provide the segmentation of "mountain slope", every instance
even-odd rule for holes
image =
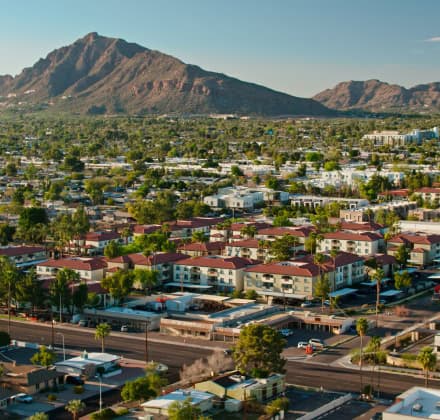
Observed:
[[[432,83],[415,86],[409,89],[398,85],[385,83],[378,80],[369,80],[365,81],[349,81],[340,83],[333,88],[325,90],[317,94],[312,98],[332,109],[344,110],[353,109],[363,109],[372,111],[395,110],[416,110],[414,111],[427,110],[438,111],[440,108],[440,83]]]
[[[0,96],[17,95],[16,101],[34,104],[48,102],[58,109],[83,112],[91,111],[112,113],[121,112],[134,114],[157,113],[185,113],[190,114],[229,113],[265,115],[269,116],[282,115],[304,115],[331,116],[335,113],[314,100],[295,97],[254,84],[241,81],[225,75],[206,71],[194,65],[188,65],[171,56],[117,39],[100,36],[92,32],[70,45],[53,51],[45,58],[38,61],[33,67],[24,69],[19,75],[12,79],[8,76],[0,77]]]

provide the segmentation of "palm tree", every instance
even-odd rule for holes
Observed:
[[[196,243],[199,242],[203,243],[208,241],[209,239],[207,235],[205,235],[205,232],[201,231],[194,231],[192,234],[192,242]]]
[[[245,237],[249,239],[249,238],[253,238],[257,232],[257,230],[255,226],[253,225],[244,225],[240,230],[240,234]]]
[[[42,412],[38,412],[34,414],[27,418],[27,420],[49,420],[49,416],[46,413]]]
[[[111,329],[110,325],[106,323],[102,323],[98,325],[97,326],[95,332],[95,340],[101,340],[101,350],[103,354],[105,350],[105,338],[110,335]]]
[[[436,367],[437,359],[436,353],[433,352],[433,348],[426,346],[421,349],[417,356],[417,361],[421,364],[422,368],[425,373],[425,387],[428,387],[428,382],[429,372],[434,371]]]
[[[158,284],[159,280],[159,271],[155,270],[149,270],[137,268],[133,270],[134,278],[135,282],[141,285],[147,295],[149,290]]]
[[[384,276],[385,275],[383,270],[381,269],[377,269],[375,270],[370,272],[369,274],[372,280],[376,281],[376,315],[375,319],[376,329],[378,326],[378,317],[379,311],[380,297],[381,281],[383,280]]]
[[[85,409],[85,405],[81,400],[77,399],[75,400],[71,400],[66,404],[65,409],[71,413],[72,415],[73,420],[77,419],[79,413],[83,411]]]
[[[2,256],[0,259],[0,271],[1,275],[0,282],[0,293],[6,298],[8,314],[8,334],[11,335],[11,310],[12,300],[16,298],[16,291],[17,285],[20,279],[20,275],[15,265],[11,263],[7,257]]]
[[[368,322],[369,321],[365,318],[362,317],[357,320],[356,325],[356,330],[358,334],[360,337],[360,360],[359,364],[360,370],[360,381],[361,395],[363,392],[363,381],[362,374],[363,352],[363,338],[366,334],[369,326]]]

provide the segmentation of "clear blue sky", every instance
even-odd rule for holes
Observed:
[[[440,0],[161,0],[30,0],[20,1],[0,0],[0,74],[16,74],[56,48],[70,43],[89,32],[97,32],[103,35],[122,38],[175,56],[186,62],[299,96],[310,96],[341,81],[348,80],[363,80],[373,78],[406,86],[432,81],[440,81]]]

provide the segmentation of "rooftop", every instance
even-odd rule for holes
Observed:
[[[414,387],[401,394],[396,399],[398,402],[387,409],[384,413],[384,418],[396,419],[402,416],[406,416],[415,418],[436,419],[440,419],[440,390],[438,389],[418,387]],[[390,416],[386,414],[395,414]]]

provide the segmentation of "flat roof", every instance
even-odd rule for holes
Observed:
[[[399,402],[398,402],[386,409],[384,413],[399,415],[411,418],[440,419],[440,390],[432,388],[414,387],[398,396]]]
[[[204,401],[214,398],[214,395],[206,392],[198,391],[191,389],[187,390],[179,389],[168,394],[160,396],[153,400],[148,401],[140,405],[145,408],[156,408],[167,409],[173,402],[178,401],[184,401],[189,398],[192,405],[197,405]]]
[[[260,295],[269,296],[282,297],[296,299],[302,300],[306,300],[307,299],[307,295],[298,294],[286,293],[270,291],[259,290],[256,292]]]
[[[171,283],[167,283],[163,286],[165,286],[182,287],[198,289],[209,289],[213,287],[209,285],[203,285],[188,283],[183,282],[183,284],[179,282],[169,282]]]
[[[194,300],[201,300],[215,302],[222,302],[231,299],[227,296],[209,295],[203,294],[199,294],[201,295],[196,295],[194,296]]]
[[[354,293],[357,292],[357,289],[347,288],[342,288],[344,289],[337,290],[333,292],[329,293],[329,296],[333,298],[336,297],[349,295]]]
[[[396,296],[402,293],[402,291],[393,289],[391,290],[390,290],[380,293],[380,296],[385,297],[391,297]]]

